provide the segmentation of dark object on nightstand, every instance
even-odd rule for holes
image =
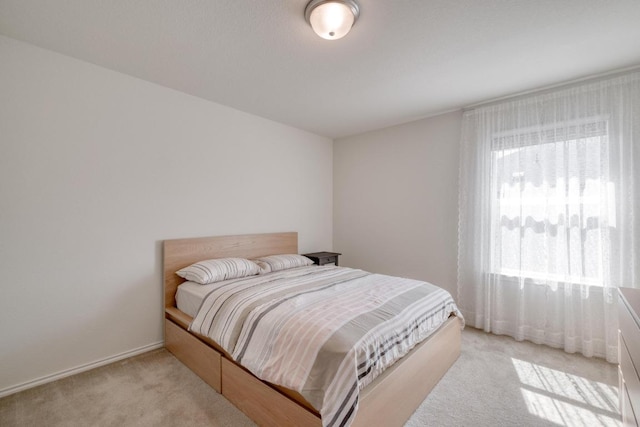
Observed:
[[[322,265],[333,263],[338,267],[338,258],[341,253],[329,252],[318,252],[314,253],[302,254],[309,258],[316,264],[321,266]]]

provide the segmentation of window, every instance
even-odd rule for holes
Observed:
[[[588,356],[601,356],[612,362],[618,361],[617,286],[638,287],[640,236],[639,230],[640,176],[638,167],[640,135],[640,72],[634,72],[468,109],[463,113],[460,161],[458,265],[457,301],[468,325],[487,331],[559,347]]]
[[[608,246],[608,227],[612,226],[615,217],[610,199],[613,189],[608,183],[609,146],[606,120],[596,120],[581,124],[563,124],[535,132],[521,131],[495,136],[492,145],[491,184],[491,251],[492,273],[546,283],[569,283],[602,286],[605,268],[603,252]]]

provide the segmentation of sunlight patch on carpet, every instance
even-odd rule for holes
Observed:
[[[605,426],[617,427],[621,426],[618,402],[618,388],[561,371],[517,359],[512,358],[512,362],[522,385],[521,393],[530,414],[562,426]]]

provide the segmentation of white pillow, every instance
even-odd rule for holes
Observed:
[[[260,274],[262,274],[293,268],[312,265],[313,261],[304,256],[295,254],[284,254],[280,255],[274,255],[263,257],[253,260],[256,264],[260,266],[261,271]]]
[[[225,280],[256,275],[260,273],[260,267],[255,263],[249,260],[241,258],[221,258],[201,261],[184,268],[176,272],[177,275],[190,281],[205,285]]]

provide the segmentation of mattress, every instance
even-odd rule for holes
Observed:
[[[187,281],[178,286],[176,294],[176,305],[178,309],[192,317],[195,317],[202,302],[206,296],[218,286],[226,282],[220,282],[207,285],[203,285],[193,282]]]

